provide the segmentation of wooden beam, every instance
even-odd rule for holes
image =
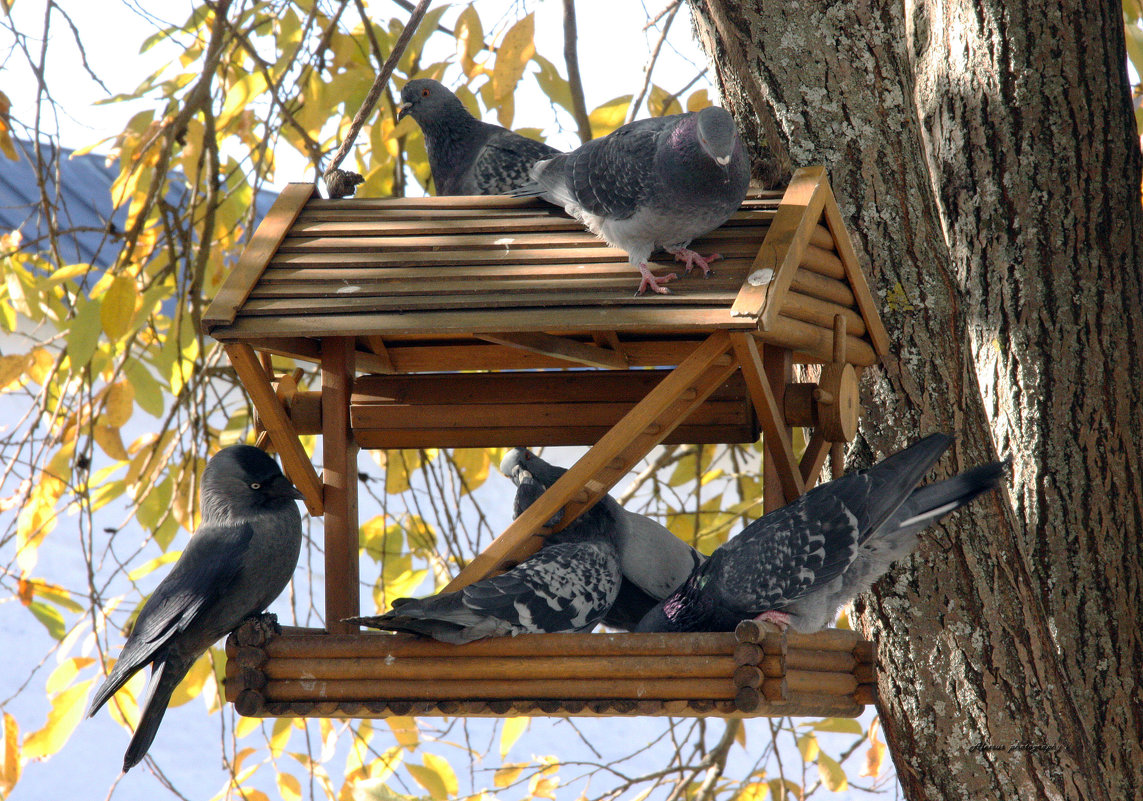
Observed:
[[[373,371],[385,374],[392,374],[396,372],[395,368],[384,341],[383,337],[376,335],[365,335],[364,340],[372,352],[377,358],[378,362],[374,367],[380,367],[380,369]]]
[[[768,379],[763,361],[753,337],[747,334],[733,332],[728,335],[752,398],[759,420],[767,453],[773,454],[775,473],[787,503],[806,491],[794,453],[782,410]]]
[[[475,334],[479,339],[590,366],[611,369],[626,369],[629,365],[623,353],[580,342],[571,339],[538,333],[481,333]]]
[[[824,435],[819,428],[815,428],[799,466],[801,475],[804,483],[807,488],[815,485],[830,449],[831,443],[826,440]]]
[[[838,256],[844,266],[850,287],[854,293],[858,307],[865,321],[869,338],[879,358],[884,358],[889,352],[889,344],[888,335],[879,315],[878,305],[872,295],[866,278],[863,272],[851,239],[843,221],[832,190],[826,186],[827,195],[823,207],[824,218],[834,238]]]
[[[798,168],[786,190],[777,214],[772,222],[752,267],[733,304],[732,316],[756,319],[762,331],[768,329],[777,315],[785,292],[797,269],[818,225],[828,185],[824,167]]]
[[[766,381],[772,392],[777,408],[784,411],[778,422],[787,440],[792,443],[792,427],[786,422],[784,413],[785,389],[792,380],[792,365],[790,351],[763,344],[761,351],[762,360]],[[786,485],[780,473],[779,462],[781,458],[775,449],[766,446],[763,456],[763,512],[768,513],[795,499],[787,494]]]
[[[325,610],[327,630],[335,635],[357,632],[357,624],[341,622],[346,618],[360,615],[359,582],[358,474],[357,459],[358,449],[350,428],[350,402],[355,374],[355,338],[328,338],[322,344],[321,375],[322,379],[323,477],[323,494],[326,512],[324,525],[325,541]]]
[[[554,484],[446,586],[445,591],[458,590],[534,553],[542,545],[542,537],[534,536],[559,509],[565,510],[561,525],[566,526],[607,492],[640,459],[644,456],[684,419],[689,412],[727,379],[737,366],[727,353],[731,342],[725,332],[714,333],[651,391]]]
[[[240,343],[227,343],[224,348],[241,382],[250,396],[282,461],[283,470],[298,489],[303,493],[310,515],[319,516],[323,514],[322,486],[316,472],[281,401],[269,381],[253,349],[248,345]]]
[[[258,227],[240,257],[237,265],[229,273],[202,318],[202,327],[206,334],[215,326],[233,323],[238,310],[246,300],[255,284],[303,208],[314,194],[314,185],[307,183],[290,183],[283,189]]]

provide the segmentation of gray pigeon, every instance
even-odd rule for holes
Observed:
[[[604,506],[615,527],[613,534],[619,554],[622,579],[618,596],[602,622],[613,628],[632,630],[647,612],[676,589],[706,557],[681,540],[653,519],[627,510],[607,494],[592,509]],[[546,489],[556,482],[567,470],[552,465],[524,448],[515,448],[507,453],[500,466],[501,473],[513,477],[525,472]],[[522,487],[515,499],[514,516],[518,516],[537,496]]]
[[[398,599],[392,610],[379,616],[351,618],[353,622],[368,626],[427,636],[445,642],[460,644],[487,637],[522,634],[591,631],[614,603],[620,582],[619,561],[612,535],[614,524],[608,511],[598,505],[562,531],[547,538],[540,550],[506,573],[483,579],[454,592],[444,593],[421,599]],[[520,467],[514,479],[531,504],[545,489]]]
[[[124,773],[143,759],[154,738],[172,693],[195,662],[213,643],[237,627],[245,618],[263,612],[287,585],[297,564],[302,536],[300,515],[295,501],[303,497],[284,476],[275,461],[259,448],[236,444],[220,451],[206,465],[202,476],[201,503],[202,522],[178,561],[144,604],[115,666],[93,697],[87,713],[90,717],[143,666],[151,663],[152,670],[140,720],[124,757]]]
[[[528,182],[530,169],[539,160],[557,155],[561,152],[547,145],[520,135],[500,126],[476,120],[453,93],[436,80],[416,79],[408,82],[402,90],[397,120],[410,114],[421,126],[437,195],[493,195],[506,193]]]
[[[918,532],[983,493],[997,487],[1004,474],[1006,462],[991,463],[929,486],[914,489],[951,443],[951,437],[935,433],[871,467],[815,487],[795,501],[755,521],[713,553],[674,594],[649,612],[637,627],[637,631],[730,631],[742,620],[755,617],[807,633],[829,626],[838,608],[863,591],[915,546]]]
[[[530,173],[533,182],[512,193],[518,195],[541,195],[579,219],[596,235],[628,253],[630,262],[643,276],[636,295],[650,288],[663,295],[670,291],[661,284],[676,278],[675,273],[657,279],[646,265],[654,249],[661,248],[686,263],[686,273],[697,263],[706,277],[718,253],[705,258],[687,248],[691,240],[717,228],[738,210],[746,194],[750,177],[749,161],[731,115],[721,108],[709,107],[701,111],[635,121],[619,128],[608,136],[588,142],[573,151],[538,162]]]

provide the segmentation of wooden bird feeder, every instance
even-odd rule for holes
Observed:
[[[357,448],[588,445],[588,452],[451,581],[451,591],[518,563],[539,548],[541,526],[562,508],[564,526],[606,493],[657,444],[753,442],[764,436],[764,508],[774,510],[813,486],[830,450],[837,473],[842,444],[857,431],[859,372],[886,354],[887,338],[822,167],[800,169],[784,191],[753,192],[727,224],[692,244],[696,251],[722,253],[711,278],[680,277],[669,295],[632,296],[639,277],[622,251],[607,247],[561,211],[539,201],[497,197],[462,197],[323,200],[310,184],[291,184],[283,191],[203,317],[205,331],[222,343],[256,410],[259,424],[314,515],[325,515],[326,630],[287,629],[279,634],[246,625],[228,641],[227,696],[243,715],[363,717],[414,714],[515,715],[520,714],[857,715],[874,693],[871,646],[847,631],[778,635],[747,623],[734,634],[554,634],[503,638],[456,646],[360,630],[343,620],[358,615]],[[298,391],[297,376],[273,374],[271,354],[319,365],[320,391]],[[317,475],[298,436],[321,433],[323,474]],[[822,364],[816,384],[792,382],[793,363]],[[790,442],[793,425],[813,428],[807,449],[799,461]]]

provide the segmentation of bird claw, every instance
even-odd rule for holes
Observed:
[[[780,632],[784,632],[790,627],[790,614],[782,612],[770,610],[770,611],[763,612],[754,618],[756,621],[769,623],[777,627]]]
[[[677,279],[677,274],[671,273],[662,277],[656,278],[645,264],[640,264],[639,269],[642,276],[642,280],[635,294],[635,297],[642,296],[648,287],[658,294],[671,294],[669,289],[659,285]]]
[[[685,262],[685,268],[684,275],[689,274],[696,263],[702,269],[704,278],[709,278],[712,273],[710,264],[722,258],[721,254],[717,253],[713,253],[705,258],[696,252],[688,249],[682,249],[673,253],[676,260]]]

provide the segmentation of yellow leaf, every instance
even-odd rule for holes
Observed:
[[[745,785],[740,789],[739,794],[735,797],[735,801],[762,801],[769,795],[770,789],[769,785],[759,782],[754,782]]]
[[[32,363],[27,369],[30,377],[34,382],[42,386],[48,378],[55,365],[56,360],[54,356],[44,348],[38,347],[31,352]]]
[[[411,486],[411,476],[421,464],[420,452],[416,450],[395,450],[386,452],[386,493],[391,494],[399,494],[408,490]]]
[[[501,759],[505,758],[511,748],[528,727],[531,718],[525,716],[506,718],[503,722],[500,741],[500,751]]]
[[[482,72],[482,68],[474,62],[474,58],[484,47],[482,25],[474,5],[469,5],[459,15],[454,26],[457,42],[457,50],[461,65],[466,76],[471,79]]]
[[[527,763],[511,763],[504,765],[495,771],[494,776],[494,786],[501,788],[508,787],[516,781],[527,766]]]
[[[130,381],[124,380],[110,385],[106,391],[100,423],[107,426],[116,427],[124,425],[133,415],[135,391]]]
[[[555,801],[556,796],[554,792],[558,789],[559,783],[558,778],[541,775],[538,775],[533,777],[529,785],[529,792],[533,798],[547,798]]]
[[[695,112],[707,107],[713,105],[708,95],[708,91],[704,88],[692,93],[687,99],[686,108],[688,112]]]
[[[223,109],[218,119],[217,125],[220,130],[226,127],[239,113],[245,109],[248,103],[263,92],[267,87],[266,79],[262,70],[245,75],[232,86],[227,93]]]
[[[235,739],[242,739],[252,733],[261,729],[261,726],[264,721],[260,718],[250,717],[239,717],[235,725],[234,733]]]
[[[448,761],[444,758],[432,753],[425,753],[423,756],[424,765],[431,770],[432,770],[440,777],[446,791],[449,796],[454,796],[458,794],[459,786],[457,778],[453,769]]]
[[[488,450],[481,448],[460,448],[453,451],[453,461],[463,481],[463,487],[462,494],[466,494],[480,487],[486,481],[491,463],[491,459]]]
[[[63,690],[71,685],[80,670],[95,662],[92,657],[74,657],[65,660],[54,670],[46,682],[45,689],[48,694],[54,694]]]
[[[107,456],[118,461],[124,461],[130,458],[124,446],[121,437],[119,428],[103,425],[94,425],[92,431],[93,438]]]
[[[141,299],[134,277],[121,274],[114,278],[100,301],[100,317],[103,331],[110,341],[117,341],[128,333],[138,305]]]
[[[648,109],[651,115],[655,117],[667,116],[683,112],[677,98],[671,93],[657,85],[653,84],[648,97]]]
[[[612,132],[623,124],[633,95],[625,95],[613,99],[603,104],[590,112],[589,116],[593,137],[599,138]]]
[[[812,728],[816,731],[820,731],[849,734],[860,735],[863,733],[861,725],[857,720],[850,718],[838,718],[826,718],[812,725]]]
[[[848,781],[844,770],[838,762],[822,752],[818,754],[817,761],[821,778],[824,785],[833,792],[840,792],[848,789]]]
[[[428,767],[414,764],[406,764],[406,768],[414,780],[428,791],[433,801],[446,801],[448,794],[442,778],[432,769]]]
[[[11,355],[0,357],[0,390],[4,389],[17,380],[31,364],[32,360],[29,354]]]
[[[18,724],[15,718],[8,712],[4,712],[4,758],[0,780],[0,795],[7,797],[12,789],[19,780],[21,773],[21,767]]]
[[[804,761],[808,763],[813,762],[820,752],[820,748],[816,736],[807,732],[796,739],[797,746],[802,755]]]
[[[394,716],[385,719],[398,743],[412,752],[419,742],[419,731],[415,719],[411,717]]]
[[[513,94],[528,62],[535,53],[534,40],[534,14],[530,13],[520,20],[508,30],[496,51],[496,58],[491,80],[493,96],[498,105]]]
[[[874,718],[870,725],[869,732],[870,746],[866,754],[866,761],[860,775],[864,777],[878,777],[886,754],[886,746],[878,739],[879,718]]]
[[[160,566],[176,561],[181,554],[181,551],[169,551],[146,562],[128,573],[128,578],[134,582],[148,575]]]
[[[275,758],[280,757],[290,738],[292,733],[292,725],[293,719],[287,718],[278,718],[274,720],[269,744],[271,755]]]
[[[82,718],[87,696],[92,680],[86,680],[66,689],[55,696],[44,727],[28,735],[24,740],[21,757],[24,761],[28,761],[46,758],[58,752],[66,743],[71,734]]]
[[[213,676],[210,658],[208,653],[204,653],[193,665],[187,675],[174,690],[168,707],[176,707],[182,705],[199,696],[207,679]]]
[[[276,777],[277,779],[277,784],[282,801],[298,801],[302,798],[301,787],[299,780],[291,774],[282,772],[278,772]]]

